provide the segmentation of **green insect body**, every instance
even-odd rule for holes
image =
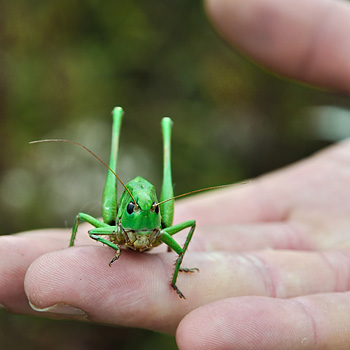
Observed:
[[[164,151],[163,180],[161,197],[159,203],[156,194],[155,187],[149,182],[141,177],[137,177],[125,185],[116,174],[120,130],[123,111],[119,106],[113,109],[112,141],[110,162],[108,166],[97,156],[85,147],[73,141],[63,140],[44,140],[36,142],[55,141],[71,142],[86,149],[109,168],[103,194],[102,207],[102,214],[103,222],[87,214],[79,213],[76,217],[73,227],[69,246],[73,246],[79,223],[83,221],[91,224],[94,228],[88,231],[89,237],[114,249],[116,253],[109,265],[119,258],[121,252],[120,247],[125,246],[133,250],[141,252],[145,251],[164,243],[172,250],[178,254],[171,282],[171,286],[181,298],[185,298],[176,284],[179,271],[189,272],[200,271],[196,268],[190,269],[181,267],[182,260],[194,233],[196,222],[192,220],[173,225],[174,199],[171,171],[171,149],[170,145],[172,121],[167,117],[162,119],[162,123]],[[174,240],[173,235],[189,227],[189,231],[183,248]],[[118,180],[125,188],[117,205],[117,184]]]

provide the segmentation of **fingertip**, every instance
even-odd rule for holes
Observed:
[[[282,349],[288,344],[300,345],[300,340],[306,339],[308,344],[314,341],[314,335],[308,318],[299,310],[295,311],[295,305],[291,305],[288,301],[263,297],[241,297],[220,300],[199,308],[188,314],[181,322],[176,333],[177,344],[181,350],[192,349],[260,349]]]
[[[179,350],[213,349],[213,350],[217,348],[217,345],[215,341],[215,332],[212,326],[208,324],[208,316],[211,312],[212,306],[210,303],[200,307],[187,314],[181,321],[176,331],[175,337]],[[202,315],[206,318],[201,319]]]
[[[24,289],[24,280],[26,272],[31,263],[41,255],[48,251],[61,248],[65,244],[63,237],[65,237],[62,230],[42,230],[26,232],[7,236],[0,237],[0,291],[0,301],[4,306],[4,308],[12,312],[21,313],[31,313]]]
[[[57,303],[58,296],[66,283],[67,285],[71,279],[69,271],[72,271],[72,266],[69,265],[69,258],[67,261],[67,248],[42,255],[29,266],[24,279],[24,289],[30,305],[34,305],[36,309],[45,309]],[[65,278],[62,277],[65,270],[67,272]]]
[[[267,68],[291,78],[349,93],[350,72],[348,36],[350,15],[350,6],[346,1],[316,0],[296,0],[292,2],[286,2],[282,0],[252,0],[246,1],[206,0],[207,13],[214,26],[228,42]]]
[[[176,339],[179,349],[184,350],[191,349],[211,350],[220,349],[247,348],[239,346],[244,344],[240,340],[241,338],[248,339],[241,326],[243,325],[248,316],[252,312],[242,312],[239,317],[236,313],[240,313],[245,302],[240,306],[243,298],[230,298],[221,300],[208,304],[204,305],[194,310],[185,316],[181,321],[176,332]],[[250,342],[252,348],[259,348],[258,344],[254,340]],[[248,326],[245,323],[244,327]]]
[[[179,321],[192,305],[179,298],[170,286],[168,273],[172,270],[172,255],[164,254],[160,257],[153,254],[144,254],[123,250],[120,258],[109,268],[108,263],[115,254],[113,250],[107,247],[85,246],[72,247],[43,255],[32,264],[28,270],[25,279],[25,290],[28,299],[35,310],[49,313],[64,314],[69,319],[75,316],[86,315],[90,321],[123,326],[150,329],[173,334]]]
[[[128,252],[124,252],[122,259],[119,260],[116,266],[109,267],[108,264],[115,252],[107,247],[85,246],[75,246],[42,255],[31,264],[27,271],[24,282],[25,291],[30,302],[38,308],[43,309],[59,303],[67,304],[84,309],[85,307],[93,309],[96,305],[97,299],[101,298],[101,304],[106,300],[102,297],[112,294],[122,300],[126,297],[128,287],[132,291],[138,291],[141,287],[139,279],[135,278],[128,273],[127,265],[133,265]]]

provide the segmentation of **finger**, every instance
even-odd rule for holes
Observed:
[[[323,222],[323,216],[318,220],[309,222],[294,222],[290,220],[279,222],[275,222],[238,225],[205,225],[199,226],[191,243],[191,251],[246,251],[266,249],[315,250],[343,249],[350,248],[349,222],[342,220],[332,220],[328,217],[328,222]],[[186,237],[181,234],[179,241],[184,242]]]
[[[348,213],[350,209],[350,203],[347,199],[350,195],[346,185],[350,180],[349,156],[350,152],[350,142],[346,141],[328,148],[305,160],[281,170],[268,174],[239,187],[217,191],[213,191],[180,201],[176,204],[175,217],[176,222],[195,218],[197,222],[197,228],[194,238],[193,246],[203,250],[208,249],[231,250],[252,249],[272,248],[281,249],[325,249],[350,247],[350,242]]]
[[[12,312],[19,313],[33,313],[32,309],[29,305],[24,290],[24,278],[27,270],[31,263],[40,256],[50,251],[62,249],[68,247],[71,233],[71,229],[46,229],[20,233],[7,236],[0,236],[0,306]],[[91,245],[98,245],[98,243],[88,237],[87,231],[90,226],[84,222],[79,228],[79,234],[76,238],[75,244],[78,245],[86,244]]]
[[[181,321],[176,334],[177,344],[181,350],[192,349],[266,349],[331,349],[344,350],[350,348],[350,293],[330,293],[302,297],[285,300],[262,297],[247,297],[233,298],[217,301],[199,308],[190,313]]]
[[[110,268],[108,264],[115,252],[107,247],[91,247],[85,246],[71,248],[50,253],[41,257],[34,262],[28,270],[25,281],[25,289],[29,301],[37,311],[42,311],[49,315],[59,314],[68,317],[79,316],[90,321],[125,326],[152,329],[164,332],[174,333],[176,327],[183,315],[190,311],[190,303],[180,298],[170,286],[170,280],[175,258],[173,254],[141,254],[123,250],[121,256]],[[181,274],[181,279],[197,278],[195,274]]]
[[[264,65],[282,74],[311,83],[350,92],[350,86],[350,47],[348,37],[350,29],[350,4],[345,1],[323,0],[299,0],[286,2],[282,0],[255,0],[245,1],[207,0],[207,6],[208,12],[215,26],[230,43]]]
[[[24,279],[26,271],[32,262],[41,255],[49,251],[60,249],[67,246],[68,238],[68,231],[55,229],[51,230],[42,230],[7,236],[0,236],[0,304],[8,310],[12,312],[23,313],[32,313],[33,310],[29,307],[27,299],[24,290]]]
[[[293,224],[289,222],[273,222],[268,223],[237,225],[209,225],[199,226],[191,243],[191,251],[232,251],[236,252],[269,249],[314,250],[322,249],[322,242],[304,227],[301,225]],[[330,246],[333,240],[334,245],[339,243],[336,238],[331,236],[326,243]],[[347,246],[350,247],[350,238],[349,236]],[[341,248],[346,248],[343,244]]]
[[[181,319],[190,311],[209,302],[233,296],[256,295],[285,298],[314,293],[349,290],[349,280],[350,252],[341,252],[326,253],[268,251],[245,254],[221,253],[206,253],[190,252],[185,256],[184,267],[199,267],[200,273],[181,273],[177,282],[178,288],[186,295],[186,300],[180,299],[169,285],[175,254],[167,253],[153,255],[124,251],[118,261],[109,268],[108,263],[115,253],[111,249],[104,247],[84,247],[71,248],[53,252],[42,256],[34,262],[28,270],[25,281],[25,288],[28,299],[35,308],[52,313],[66,313],[68,319],[76,311],[92,321],[117,325],[150,329],[164,332],[173,333]]]
[[[175,216],[174,221],[178,222],[192,219],[196,220],[198,225],[235,224],[242,224],[254,222],[275,221],[284,219],[285,208],[277,205],[273,206],[257,179],[254,179],[243,185],[235,185],[231,188],[226,189],[214,190],[196,195],[177,201],[175,207]]]
[[[346,140],[326,148],[303,160],[284,168],[259,177],[241,185],[235,185],[226,189],[214,190],[206,192],[177,201],[175,215],[176,222],[195,218],[199,224],[207,225],[212,224],[241,224],[246,223],[280,221],[284,220],[289,216],[291,211],[299,208],[303,211],[309,212],[313,207],[330,210],[343,213],[350,209],[350,202],[345,199],[350,195],[345,184],[350,181],[350,141]]]

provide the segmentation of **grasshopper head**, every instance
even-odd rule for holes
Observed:
[[[133,200],[127,191],[124,192],[121,198],[120,206],[118,210],[118,218],[124,230],[141,231],[151,231],[160,229],[161,222],[161,218],[159,210],[159,206],[153,204],[158,203],[154,186],[143,178],[137,177],[126,185],[133,197]]]

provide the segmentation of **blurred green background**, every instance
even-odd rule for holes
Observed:
[[[174,120],[173,139],[173,176],[176,194],[207,186],[236,182],[280,167],[302,158],[325,146],[350,134],[349,100],[344,97],[324,92],[281,79],[256,66],[226,45],[213,30],[207,19],[201,2],[179,0],[174,2],[148,1],[66,1],[15,0],[0,3],[0,193],[1,235],[42,227],[70,227],[77,212],[82,211],[98,216],[100,212],[100,200],[106,171],[95,159],[74,146],[62,144],[28,145],[29,141],[44,138],[69,138],[85,144],[104,159],[108,159],[112,108],[119,104],[125,111],[121,143],[119,174],[126,182],[137,175],[144,176],[160,188],[162,168],[162,151],[160,121],[162,116],[169,115]],[[101,348],[176,349],[174,338],[138,330],[123,330],[122,334],[113,328],[72,322],[56,321],[13,315],[0,310],[0,349],[16,349],[25,344],[26,349],[93,349],[95,344]]]

